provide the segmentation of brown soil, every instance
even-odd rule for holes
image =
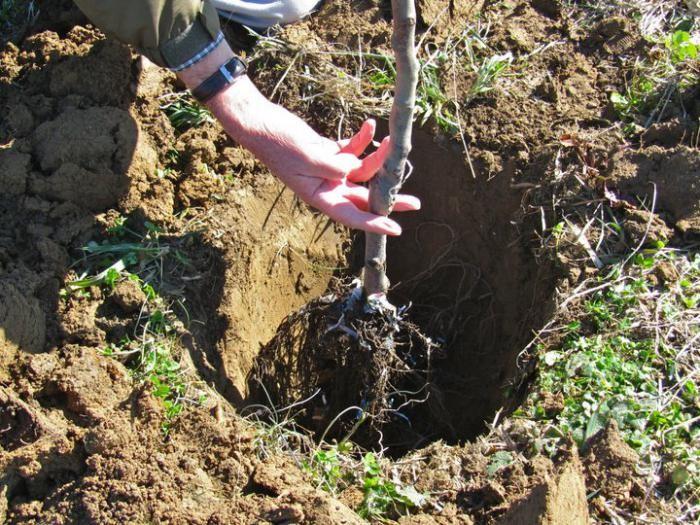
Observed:
[[[0,222],[0,518],[10,523],[360,523],[351,493],[336,499],[318,489],[285,454],[263,454],[253,428],[238,415],[250,400],[247,379],[262,345],[270,341],[285,316],[325,291],[332,276],[357,271],[360,248],[344,231],[302,205],[214,123],[178,135],[159,107],[158,95],[175,87],[174,77],[153,67],[87,25],[64,2],[47,2],[33,34],[0,50]],[[423,420],[409,447],[427,447],[405,457],[400,475],[419,490],[434,494],[437,503],[400,523],[587,523],[586,493],[599,489],[602,497],[636,500],[640,497],[628,469],[634,459],[609,432],[590,444],[581,465],[574,450],[553,461],[539,457],[528,460],[514,452],[514,462],[493,472],[488,469],[494,449],[476,439],[500,407],[516,407],[528,372],[519,368],[518,354],[550,312],[556,285],[576,280],[582,272],[572,263],[555,265],[537,250],[541,207],[535,198],[553,177],[564,133],[590,142],[596,165],[624,197],[650,199],[653,181],[668,237],[674,228],[688,235],[698,233],[697,157],[683,132],[670,144],[647,136],[643,149],[624,149],[607,161],[607,152],[622,139],[601,133],[610,126],[606,89],[623,81],[612,76],[615,48],[636,49],[634,34],[625,43],[602,31],[595,38],[574,29],[557,2],[425,2],[420,3],[421,24],[435,27],[438,40],[454,25],[479,15],[492,21],[492,44],[499,50],[531,51],[536,43],[563,40],[555,53],[538,53],[529,62],[535,74],[509,79],[507,88],[470,102],[463,113],[470,163],[460,143],[417,128],[412,158],[416,172],[405,189],[422,196],[422,212],[401,218],[405,235],[389,243],[392,300],[412,304],[410,318],[441,345],[445,358],[435,365],[445,418]],[[97,351],[127,331],[143,298],[126,283],[108,295],[94,288],[90,297],[59,297],[80,247],[103,236],[117,212],[160,224],[192,263],[185,276],[166,291],[186,304],[178,334],[186,351],[182,362],[213,390],[206,406],[186,409],[164,441],[160,426],[164,409],[145,387],[138,385],[121,363]],[[328,1],[319,15],[287,31],[289,39],[312,46],[342,40],[350,46],[388,46],[387,10],[381,3]],[[277,95],[321,129],[335,132],[340,117],[333,106],[301,105],[294,87],[284,86]],[[259,72],[261,87],[269,92],[286,67]],[[445,79],[446,89],[468,89],[474,78]],[[568,148],[563,158],[580,164],[581,157]],[[179,151],[179,160],[172,162],[169,150]]]

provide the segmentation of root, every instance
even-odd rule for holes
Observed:
[[[440,396],[431,381],[433,359],[439,357],[439,347],[406,318],[406,309],[396,310],[390,307],[366,309],[361,298],[361,289],[336,282],[332,287],[332,293],[311,302],[285,319],[274,337],[262,350],[248,380],[252,397],[268,397],[276,406],[294,406],[296,420],[315,433],[346,440],[353,433],[353,439],[374,446],[387,434],[395,441],[393,427],[403,427],[402,434],[406,438],[405,429],[414,427],[411,420],[416,405],[425,404],[432,411],[443,411]],[[300,406],[296,401],[310,397],[308,402]]]

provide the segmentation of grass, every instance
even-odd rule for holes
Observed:
[[[639,59],[634,62],[624,91],[611,93],[610,100],[621,119],[627,123],[628,133],[646,128],[654,122],[662,119],[668,103],[674,96],[680,97],[685,89],[692,87],[700,80],[700,68],[697,60],[700,47],[700,39],[683,29],[678,29],[656,40],[650,55],[656,59]]]
[[[569,9],[570,13],[579,25],[591,28],[597,21],[614,16],[620,16],[630,19],[636,23],[642,36],[656,38],[665,34],[673,27],[681,21],[692,18],[692,13],[688,6],[689,1],[681,0],[606,0],[602,1],[592,0],[585,1],[571,0],[562,1]]]
[[[118,218],[108,230],[108,238],[99,243],[91,242],[83,248],[84,257],[75,263],[84,270],[77,278],[67,282],[61,296],[89,296],[92,287],[99,287],[108,294],[113,292],[118,283],[129,280],[134,283],[143,291],[144,302],[137,317],[133,333],[117,342],[109,344],[102,349],[103,354],[124,362],[130,370],[135,381],[149,385],[152,395],[161,401],[164,411],[164,417],[161,427],[165,436],[169,435],[173,422],[188,404],[201,404],[204,400],[202,391],[197,388],[181,365],[182,352],[178,342],[177,317],[172,309],[172,301],[168,301],[159,293],[159,289],[164,287],[165,276],[173,271],[172,266],[187,266],[187,259],[177,248],[162,239],[162,229],[151,223],[145,222],[145,233],[140,233],[130,228],[124,218]]]
[[[260,37],[250,64],[263,70],[276,72],[279,78],[270,96],[275,98],[289,86],[297,100],[287,102],[312,104],[321,101],[338,107],[338,114],[368,114],[382,118],[388,118],[396,74],[393,55],[379,51],[364,52],[334,46],[322,51],[301,48],[279,37]],[[418,57],[420,65],[416,105],[416,117],[423,125],[432,118],[445,133],[456,134],[459,130],[459,103],[467,104],[494,89],[515,59],[511,53],[499,54],[487,45],[488,27],[477,25],[467,27],[455,37],[446,40],[439,48],[418,43]],[[466,97],[456,93],[455,76],[474,77]]]
[[[361,518],[373,521],[382,521],[408,514],[410,510],[422,507],[426,501],[426,496],[419,493],[411,486],[406,486],[388,477],[376,453],[368,452],[361,454],[351,442],[345,442],[317,448],[301,465],[302,469],[308,473],[318,487],[332,494],[337,495],[344,490],[354,487],[362,493],[362,501],[355,510]]]
[[[164,95],[166,102],[161,105],[161,109],[165,112],[174,128],[181,133],[191,128],[200,126],[206,123],[214,122],[214,119],[210,111],[193,99],[189,92],[181,92]]]
[[[614,57],[619,62],[618,66],[625,76],[623,88],[609,93],[610,101],[619,117],[624,123],[624,131],[629,136],[634,136],[655,122],[661,121],[674,97],[683,107],[683,91],[700,82],[700,68],[697,60],[700,43],[700,30],[687,2],[680,0],[607,0],[600,2],[577,2],[565,0],[569,17],[579,25],[591,31],[597,23],[615,15],[631,21],[650,48],[643,57],[625,56]]]

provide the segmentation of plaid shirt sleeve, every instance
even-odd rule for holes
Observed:
[[[198,62],[218,46],[225,39],[220,29],[217,11],[207,0],[74,0],[77,5],[94,24],[107,34],[129,44],[156,64],[169,68],[174,71],[179,71]]]

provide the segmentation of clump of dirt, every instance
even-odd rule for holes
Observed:
[[[399,470],[401,479],[412,484],[420,491],[430,491],[438,495],[437,500],[444,511],[434,518],[439,523],[535,523],[553,525],[561,523],[584,524],[589,523],[584,468],[575,450],[565,450],[553,461],[540,456],[530,460],[503,449],[493,449],[493,443],[478,441],[456,448],[438,442],[405,457]],[[402,518],[398,523],[428,523],[419,515],[413,518]]]
[[[686,146],[678,146],[670,149],[659,146],[652,146],[639,150],[622,150],[612,157],[608,174],[611,186],[616,186],[621,193],[631,195],[643,201],[648,208],[655,204],[655,212],[662,211],[668,213],[668,222],[676,227],[680,232],[688,234],[700,234],[700,158],[697,153],[697,149]]]

